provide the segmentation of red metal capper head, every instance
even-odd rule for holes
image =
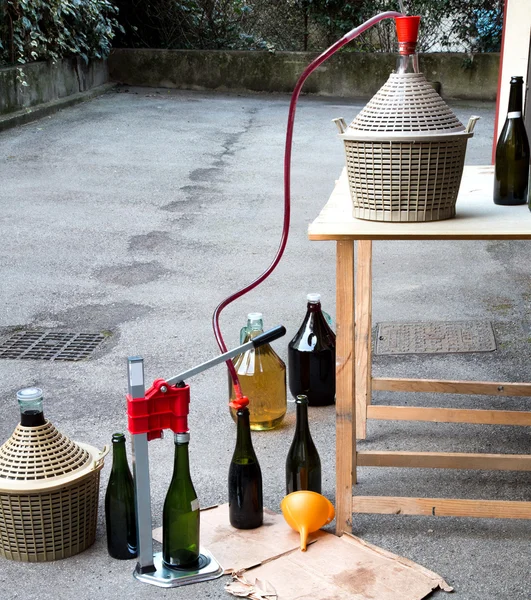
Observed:
[[[247,396],[242,396],[239,398],[237,398],[230,402],[229,405],[230,407],[236,409],[234,410],[238,410],[245,407],[249,404],[249,400]]]
[[[418,31],[421,16],[404,16],[402,17],[396,17],[395,21],[399,46],[399,54],[415,54],[418,37]]]

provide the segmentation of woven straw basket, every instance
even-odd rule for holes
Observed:
[[[421,73],[393,74],[384,85],[347,128],[343,119],[336,119],[345,147],[348,177],[353,203],[353,215],[358,218],[379,221],[407,222],[441,220],[455,216],[455,206],[463,170],[467,141],[473,134],[474,116],[466,129]]]
[[[48,420],[44,425],[37,427],[26,427],[18,425],[11,437],[0,447],[0,556],[17,561],[40,562],[65,558],[81,552],[90,546],[95,541],[100,475],[104,457],[108,451],[107,447],[101,452],[87,445],[73,442],[59,432]]]

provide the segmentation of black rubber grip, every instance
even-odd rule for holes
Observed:
[[[286,333],[286,328],[280,325],[273,328],[259,335],[252,340],[254,348],[256,348],[267,343],[269,343],[285,335]]]

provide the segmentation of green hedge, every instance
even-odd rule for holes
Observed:
[[[65,57],[76,56],[80,57],[86,62],[93,58],[106,58],[110,52],[112,40],[116,30],[122,30],[116,18],[118,11],[115,5],[107,0],[0,0],[0,65],[20,65],[39,60],[57,60]]]

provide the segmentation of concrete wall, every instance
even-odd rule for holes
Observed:
[[[299,52],[280,52],[273,54],[267,52],[128,49],[115,49],[109,59],[110,80],[125,84],[185,89],[281,92],[291,92],[299,75],[316,54]],[[303,89],[309,93],[324,95],[367,98],[372,96],[386,80],[396,63],[396,55],[344,52],[335,55],[310,76]],[[443,97],[468,99],[491,100],[496,99],[499,57],[497,53],[472,55],[447,53],[422,54],[420,60],[421,68],[429,80],[440,82]]]
[[[0,68],[0,115],[13,112],[70,96],[77,93],[86,91],[108,82],[108,71],[107,62],[102,60],[92,61],[87,66],[83,61],[74,59],[64,59],[53,64],[49,62],[39,62],[31,63],[22,67],[23,77],[29,86],[22,86],[17,80],[17,67]]]

